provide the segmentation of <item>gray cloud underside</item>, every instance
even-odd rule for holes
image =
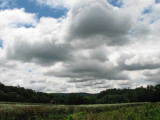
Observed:
[[[149,70],[159,69],[160,67],[160,61],[159,63],[160,58],[159,54],[155,55],[151,56],[153,55],[147,54],[150,56],[146,57],[143,57],[143,55],[139,55],[138,58],[136,54],[132,54],[128,55],[121,54],[121,57],[119,59],[119,66],[121,70],[133,71],[146,70],[148,69]],[[131,61],[130,64],[127,64],[126,60],[127,62],[127,60]]]
[[[102,79],[111,80],[124,80],[128,79],[128,76],[122,73],[118,68],[114,68],[112,65],[108,64],[109,65],[95,61],[81,61],[83,62],[73,63],[69,63],[69,64],[65,66],[66,70],[61,72],[54,72],[50,71],[44,74],[48,76],[52,76],[63,77],[70,78],[72,79],[68,81],[71,82],[82,82],[98,80]]]
[[[124,4],[121,8],[115,7],[110,4],[105,0],[94,0],[82,1],[78,0],[69,10],[65,17],[57,19],[44,17],[37,20],[34,14],[26,13],[24,9],[6,10],[0,12],[0,17],[3,22],[0,22],[0,39],[4,41],[3,49],[0,47],[0,63],[1,79],[7,83],[16,85],[19,84],[25,87],[34,88],[39,91],[50,92],[57,91],[55,92],[90,91],[95,89],[94,93],[105,88],[120,87],[130,87],[140,85],[146,85],[151,81],[152,84],[159,83],[159,72],[157,72],[160,68],[160,58],[159,45],[160,47],[159,34],[160,30],[159,19],[160,5],[155,3],[150,0],[134,1],[123,0]],[[151,9],[149,13],[144,14],[143,11],[148,7]],[[24,25],[33,25],[27,29]],[[7,19],[9,14],[9,18],[15,18],[13,19]],[[19,23],[23,25],[18,27]],[[9,80],[13,78],[13,82]]]
[[[157,72],[149,71],[145,72],[142,74],[148,78],[145,80],[155,85],[156,84],[160,84],[160,69],[159,69],[157,70],[155,71]]]
[[[54,43],[50,42],[46,42],[40,43],[30,44],[24,41],[19,41],[15,43],[14,43],[12,47],[8,49],[7,54],[8,59],[12,59],[21,61],[26,62],[32,62],[43,65],[47,65],[52,64],[58,61],[64,61],[69,60],[71,56],[69,51],[70,51],[70,46],[65,44],[57,45]]]
[[[124,13],[120,10],[119,9],[115,9],[111,6],[105,2],[99,1],[98,2],[90,3],[83,4],[82,6],[77,6],[74,8],[72,10],[69,14],[69,21],[72,21],[70,25],[69,26],[69,40],[74,39],[80,39],[84,40],[87,38],[91,38],[90,41],[91,43],[92,41],[92,36],[97,37],[94,39],[98,39],[98,43],[100,40],[109,45],[122,45],[128,42],[127,37],[127,33],[130,31],[131,27],[132,20],[129,15]]]

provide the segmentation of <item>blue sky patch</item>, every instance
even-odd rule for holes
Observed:
[[[17,24],[16,27],[18,28],[22,27],[29,28],[33,28],[36,27],[30,24],[26,25],[28,24],[23,25],[25,24]]]
[[[160,19],[160,17],[156,17],[158,18],[153,18],[150,20],[150,24],[152,24],[156,22]]]
[[[32,70],[28,70],[29,73],[32,73]]]
[[[118,0],[108,0],[108,2],[112,5],[116,7],[120,7],[119,8],[123,5],[122,1]]]
[[[14,8],[15,4],[15,0],[0,0],[0,9],[6,9],[10,8],[10,9]]]
[[[37,14],[38,19],[39,18],[44,17],[49,17],[58,18],[64,16],[65,16],[68,11],[68,9],[64,8],[52,8],[48,6],[44,6],[38,5],[35,1],[27,0],[13,0],[3,1],[3,2],[0,0],[0,8],[1,10],[8,9],[8,8],[11,9],[17,8],[19,9],[24,8],[27,13],[33,13]]]
[[[146,14],[151,13],[151,8],[149,7],[145,9],[144,10],[142,14]]]
[[[156,3],[160,3],[160,0],[155,0]]]
[[[0,40],[0,48],[3,48],[3,42],[4,41]]]
[[[154,23],[160,19],[160,16],[159,15],[151,17],[151,19],[150,19],[150,24],[152,24]],[[145,9],[142,13],[142,14],[151,14],[152,12],[151,8],[152,6],[149,7]],[[143,21],[144,20],[144,18],[141,18],[138,20]],[[159,0],[160,1],[160,0]],[[160,2],[159,3],[160,3]]]
[[[25,11],[29,13],[37,13],[37,14],[39,18],[44,17],[49,17],[58,18],[66,15],[67,11],[68,11],[67,9],[57,8],[58,9],[54,8],[51,8],[47,6],[41,6],[37,4],[36,3],[29,0],[18,0],[16,1],[17,7],[18,8],[25,8]]]

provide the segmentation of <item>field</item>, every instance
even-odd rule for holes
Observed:
[[[34,104],[18,103],[14,103],[0,102],[0,120],[159,120],[160,118],[160,104],[158,103],[135,103],[115,104],[107,104],[87,105],[63,105],[43,104]]]

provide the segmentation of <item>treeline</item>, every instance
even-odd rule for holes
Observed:
[[[154,86],[150,85],[149,84],[146,88],[142,87],[140,87],[133,89],[110,89],[100,92],[97,97],[97,103],[122,103],[139,102],[156,102],[160,101],[160,84],[158,84]]]
[[[97,97],[95,96],[90,94],[76,93],[61,94],[55,93],[50,93],[37,92],[33,90],[29,89],[26,89],[22,87],[16,86],[18,87],[10,86],[5,86],[4,84],[0,83],[0,101],[13,102],[18,102],[35,103],[45,103],[62,104],[70,104],[68,105],[75,104],[85,104],[94,103],[94,100],[96,99],[91,99]]]
[[[100,104],[121,103],[140,102],[155,102],[160,101],[160,84],[154,86],[150,85],[149,84],[146,88],[142,87],[139,87],[135,89],[108,89],[97,94],[76,93],[61,94],[53,93],[48,94],[48,93],[37,92],[33,90],[29,89],[26,89],[22,87],[16,86],[18,87],[8,86],[3,85],[5,84],[0,83],[0,101],[16,102],[20,102],[39,103],[50,103],[52,102],[54,104],[67,104],[71,105],[76,104]]]

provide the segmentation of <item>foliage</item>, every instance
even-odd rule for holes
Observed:
[[[84,119],[93,118],[91,115],[102,112],[107,111],[111,111],[116,110],[123,107],[137,106],[142,105],[142,103],[126,104],[116,104],[110,105],[106,104],[100,105],[61,105],[43,104],[30,104],[20,103],[22,104],[16,103],[2,103],[1,101],[0,106],[0,120],[54,120],[65,119],[66,117],[66,120],[80,120]],[[90,114],[90,116],[87,115]]]
[[[160,84],[158,84],[154,86],[150,85],[148,85],[145,89],[144,87],[140,87],[133,89],[110,89],[100,92],[97,97],[98,98],[97,103],[105,104],[108,103],[110,104],[115,103],[122,103],[139,102],[156,102],[160,101]]]
[[[50,103],[51,100],[54,100],[56,104],[70,104],[74,105],[75,103],[75,105],[80,104],[84,104],[85,99],[85,95],[76,94],[70,93],[72,94],[49,94],[40,92],[36,92],[36,91],[30,89],[26,89],[22,87],[16,86],[18,87],[8,86],[3,85],[5,84],[0,83],[0,101],[16,102],[20,102],[35,103]]]
[[[160,84],[154,86],[140,87],[133,89],[109,89],[93,95],[91,94],[81,93],[59,94],[49,94],[35,91],[30,89],[26,89],[22,87],[5,86],[4,84],[0,83],[0,101],[6,101],[6,103],[0,102],[0,119],[5,120],[23,120],[21,119],[30,120],[56,120],[60,119],[73,120],[127,120],[160,120],[160,104],[158,103],[152,104],[154,103],[149,103],[143,106],[140,106],[145,102],[155,102],[160,101]],[[54,104],[50,104],[49,105],[50,101],[55,101]],[[17,104],[16,102],[21,102],[21,104]],[[56,105],[58,104],[67,104],[65,105]],[[95,104],[93,105],[85,105],[86,104]],[[41,103],[49,103],[47,104],[39,104]],[[124,104],[118,104],[120,103],[126,103]],[[83,105],[78,105],[82,103]],[[140,107],[134,107],[138,106]]]
[[[65,120],[160,120],[160,104],[158,103],[146,103],[145,105],[141,106],[127,107],[129,108],[125,107],[125,106],[119,109],[112,111],[103,112],[97,113],[89,113],[83,112],[82,115],[80,111],[80,113],[75,113],[70,115],[69,114],[70,118],[69,117]]]
[[[141,102],[156,102],[160,101],[160,84],[154,86],[148,85],[145,89],[144,87],[140,87],[133,89],[108,89],[96,94],[78,93],[59,94],[53,93],[49,94],[35,91],[30,89],[26,89],[22,87],[16,86],[18,87],[8,86],[3,85],[5,84],[0,83],[0,101],[17,102],[37,103],[50,103],[50,101],[54,101],[54,104],[66,104],[70,105],[89,104],[105,104],[122,103]]]
[[[83,112],[79,112],[77,113],[71,114],[67,116],[65,120],[83,120],[87,119],[87,113]]]
[[[113,116],[113,120],[123,120],[121,119],[126,120],[159,120],[160,118],[160,105],[158,104],[153,104],[149,103],[147,104],[143,107],[137,107],[126,109],[127,108],[122,108],[119,110],[115,112],[114,112]]]

